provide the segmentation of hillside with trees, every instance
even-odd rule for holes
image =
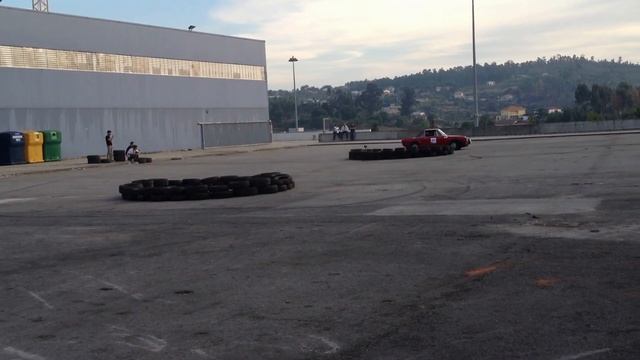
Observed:
[[[627,62],[621,59],[599,60],[582,56],[557,56],[550,59],[543,58],[521,63],[507,62],[503,64],[487,63],[478,66],[478,75],[480,110],[484,122],[491,122],[503,107],[521,104],[534,119],[545,120],[549,108],[565,109],[573,116],[553,114],[548,121],[569,121],[566,119],[602,119],[625,114],[635,115],[634,100],[623,100],[631,107],[621,112],[618,93],[625,93],[625,99],[633,99],[640,85],[640,65]],[[465,126],[473,119],[473,68],[469,66],[446,69],[426,69],[419,73],[399,77],[350,82],[340,87],[325,86],[321,88],[302,86],[298,92],[300,126],[310,129],[321,129],[323,118],[329,118],[332,123],[356,123],[360,128],[382,126],[407,128],[422,127],[434,122],[447,126]],[[270,101],[270,116],[275,129],[294,127],[293,95],[292,91],[269,91]],[[589,90],[589,100],[587,106],[585,89]],[[590,100],[594,93],[601,100]],[[599,104],[608,101],[608,107]]]

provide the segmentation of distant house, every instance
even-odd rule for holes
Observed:
[[[487,81],[487,86],[492,87],[496,85],[496,82],[494,81]]]
[[[400,115],[400,106],[394,105],[390,105],[392,106],[384,107],[381,110],[389,115]]]
[[[506,94],[501,96],[497,99],[500,101],[505,102],[513,101],[514,100],[514,96],[510,94]]]
[[[501,110],[501,112],[500,116],[504,118],[510,118],[514,117],[518,118],[524,116],[526,113],[526,108],[516,105],[511,105]]]
[[[550,108],[547,110],[548,114],[563,113],[563,110],[560,108]]]
[[[501,110],[500,115],[497,116],[495,125],[498,126],[521,125],[525,125],[529,123],[529,118],[526,114],[526,108],[516,105],[511,105]]]
[[[457,99],[463,99],[465,98],[465,94],[461,91],[456,91],[454,94],[454,98]]]

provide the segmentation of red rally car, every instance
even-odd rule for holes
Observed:
[[[404,138],[401,140],[402,144],[408,151],[415,152],[435,152],[450,153],[465,147],[471,144],[471,139],[465,136],[457,135],[448,135],[440,129],[426,129],[415,137]]]

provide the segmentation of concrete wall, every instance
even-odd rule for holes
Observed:
[[[320,131],[308,131],[303,132],[279,133],[273,133],[273,141],[303,141],[307,140],[309,141],[318,140],[322,132]]]
[[[630,119],[628,120],[617,120],[607,121],[583,122],[561,123],[547,123],[540,126],[541,133],[554,133],[577,132],[591,132],[604,131],[625,130],[640,129],[640,119]]]
[[[116,148],[123,148],[131,141],[136,141],[144,151],[158,151],[200,147],[201,139],[198,123],[207,122],[239,123],[268,122],[267,81],[211,79],[161,76],[10,68],[0,68],[0,131],[14,131],[55,129],[63,133],[63,158],[106,153],[104,141],[106,130],[114,131]],[[266,66],[265,41],[245,39],[149,26],[0,7],[0,45],[22,46],[204,61]],[[239,125],[225,127],[224,137],[241,137],[243,143],[261,143],[270,133],[246,132],[246,126]]]

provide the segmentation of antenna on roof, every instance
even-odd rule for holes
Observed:
[[[45,12],[49,12],[48,1],[49,0],[32,0],[33,10],[36,11]]]

